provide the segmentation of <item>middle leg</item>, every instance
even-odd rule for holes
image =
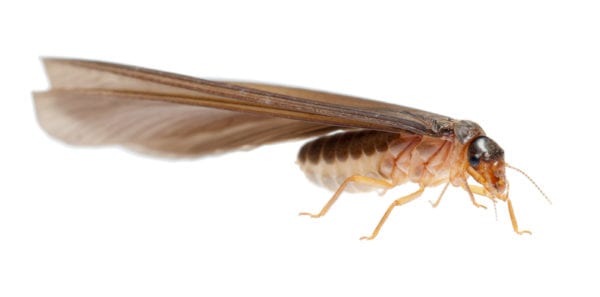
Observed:
[[[399,206],[409,202],[421,196],[424,191],[424,187],[422,185],[418,190],[410,194],[398,199],[391,203],[387,210],[382,217],[380,221],[370,236],[364,236],[359,239],[363,240],[371,240],[375,238],[391,213],[393,209],[397,206]]]
[[[307,212],[302,212],[298,215],[305,216],[309,216],[312,218],[317,218],[321,217],[326,214],[331,207],[333,205],[344,190],[350,183],[356,183],[387,189],[394,187],[389,181],[363,176],[355,175],[349,177],[342,183],[338,189],[330,199],[323,207],[320,212],[315,214]]]

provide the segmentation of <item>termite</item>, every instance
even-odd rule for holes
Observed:
[[[395,207],[419,198],[426,188],[444,185],[441,193],[432,206],[437,206],[449,185],[464,189],[475,207],[486,208],[476,200],[475,195],[506,202],[513,229],[517,234],[532,234],[519,228],[509,193],[509,185],[505,175],[505,167],[513,168],[526,176],[547,199],[537,184],[522,171],[505,163],[503,149],[474,121],[460,120],[404,106],[324,92],[255,83],[212,81],[137,67],[86,60],[48,58],[43,60],[51,86],[51,90],[33,93],[39,123],[49,134],[68,143],[78,145],[120,145],[142,152],[170,157],[188,157],[251,148],[269,143],[319,136],[302,147],[297,162],[310,180],[336,192],[318,213],[299,213],[315,218],[325,215],[343,192],[377,189],[387,190],[408,182],[416,183],[420,189],[392,202],[371,234],[360,239],[374,239]],[[469,184],[470,177],[478,184]]]

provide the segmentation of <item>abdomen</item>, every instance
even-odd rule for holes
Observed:
[[[316,184],[334,191],[349,177],[355,175],[365,176],[387,181],[395,186],[408,181],[422,183],[426,186],[435,184],[447,179],[448,157],[452,146],[445,140],[406,133],[392,133],[367,130],[340,133],[319,138],[305,144],[301,149],[298,155],[298,163],[308,178]],[[345,190],[351,192],[372,190],[373,188],[350,183]]]

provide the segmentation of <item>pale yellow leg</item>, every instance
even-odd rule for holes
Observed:
[[[532,232],[527,230],[519,230],[518,226],[514,212],[511,200],[509,198],[507,201],[509,213],[510,217],[514,232],[520,235],[525,234],[532,234]]]
[[[468,185],[473,194],[474,194],[487,197],[491,199],[493,199],[494,198],[490,196],[492,195],[484,188],[480,186],[474,185]]]
[[[471,193],[469,193],[471,197],[471,200],[475,206],[485,208],[487,207],[476,202],[474,196],[471,194],[474,194],[489,197],[491,198],[488,192],[483,187],[472,185],[468,185],[469,189],[470,189]],[[444,187],[438,198],[435,202],[429,201],[432,206],[434,208],[438,206],[450,183],[449,181]]]
[[[429,201],[433,208],[436,208],[438,206],[450,183],[449,181],[448,183],[446,183],[436,202]]]
[[[364,176],[350,176],[342,183],[338,189],[330,199],[321,210],[319,213],[315,214],[307,212],[302,212],[298,215],[304,215],[309,216],[312,218],[317,218],[321,217],[326,214],[331,207],[336,201],[341,194],[349,183],[357,183],[364,184],[376,187],[380,187],[386,189],[392,188],[394,186],[387,181]]]
[[[518,225],[514,211],[511,200],[507,198],[508,209],[511,222],[514,232],[520,235],[525,234],[532,234],[532,232],[528,230],[524,230],[520,231],[518,228]],[[473,193],[477,194],[478,195],[485,196],[493,200],[495,200],[494,199],[486,189],[482,187],[473,185],[469,185],[469,187]]]
[[[498,219],[498,215],[496,206],[496,202],[497,202],[496,198],[491,195],[486,189],[480,186],[476,185],[468,185],[471,191],[476,195],[484,196],[492,200],[494,208],[494,212],[496,219],[497,221]]]
[[[424,191],[424,187],[421,187],[420,189],[408,195],[401,198],[397,199],[393,202],[390,205],[380,220],[380,221],[370,236],[364,236],[359,239],[363,240],[371,240],[375,238],[391,213],[393,209],[397,206],[399,206],[409,202],[419,197]]]
[[[475,199],[473,192],[474,192],[481,195],[478,191],[478,187],[476,186],[471,185],[467,185],[463,187],[468,193],[472,203],[477,207],[487,209],[487,207],[478,203]],[[485,189],[481,188],[484,192],[486,192]],[[485,194],[482,195],[484,196],[488,196]]]

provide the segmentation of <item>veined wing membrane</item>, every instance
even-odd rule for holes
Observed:
[[[205,99],[226,101],[239,105],[258,105],[264,109],[283,110],[298,112],[293,119],[318,122],[326,124],[394,132],[408,131],[431,136],[443,136],[449,134],[454,121],[450,118],[421,110],[387,103],[353,97],[303,89],[252,83],[233,83],[205,80],[187,76],[130,66],[101,62],[65,59],[44,59],[52,87],[58,89],[98,89],[121,90],[178,95],[188,95]],[[327,118],[324,123],[324,118],[312,118],[319,115]],[[197,105],[203,105],[202,100],[198,100]]]
[[[190,157],[223,152],[238,149],[248,149],[265,144],[320,135],[339,129],[338,127],[288,119],[193,105],[177,104],[164,100],[163,96],[158,95],[115,91],[58,90],[35,94],[36,108],[39,123],[49,134],[70,144],[79,145],[109,145],[120,144],[137,151],[168,157]]]
[[[405,131],[441,137],[451,134],[453,119],[427,112],[391,104],[322,92],[294,88],[251,83],[218,82],[141,68],[100,62],[64,59],[44,59],[52,89],[48,91],[35,94],[38,117],[43,127],[51,134],[72,144],[121,144],[138,149],[177,156],[195,155],[255,146],[267,143],[316,135],[342,128],[360,128],[394,132]]]

